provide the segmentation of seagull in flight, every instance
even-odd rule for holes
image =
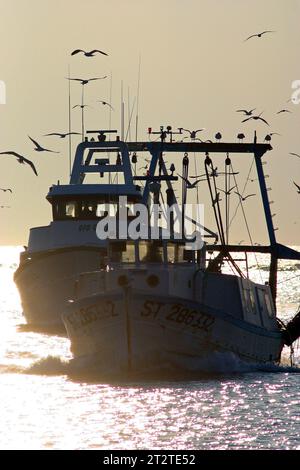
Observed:
[[[245,42],[254,37],[256,37],[260,38],[265,34],[269,33],[273,33],[277,31],[273,31],[267,30],[260,33],[256,34],[254,34],[245,39],[244,42]]]
[[[148,164],[143,167],[139,168],[139,171],[143,169],[146,170],[148,169]]]
[[[292,156],[296,156],[296,157],[300,158],[300,154],[294,153],[292,152],[288,153]]]
[[[226,172],[228,173],[222,172],[218,172],[218,168],[216,167],[215,169],[214,167],[209,175],[209,177],[218,177],[218,176],[227,174],[228,175],[237,175],[240,173],[238,172]],[[191,178],[201,178],[207,175],[205,174],[201,174],[203,175],[191,176],[189,177]]]
[[[12,193],[12,190],[9,188],[0,188],[1,191],[5,192],[10,191],[8,192]]]
[[[250,116],[252,115],[254,110],[256,110],[256,108],[249,110],[241,109],[243,110],[238,110],[235,112],[242,112],[246,115],[244,116]]]
[[[179,128],[180,131],[184,131],[189,133],[190,134],[190,138],[192,139],[196,139],[196,137],[197,133],[202,131],[206,129],[204,128],[203,128],[196,130],[191,131],[187,129],[181,128]]]
[[[251,116],[243,120],[242,123],[246,122],[250,120],[260,120],[262,121],[269,126],[269,123],[263,118],[260,116],[264,113],[263,112],[261,113],[257,116]]]
[[[76,78],[72,78],[66,77],[68,80],[73,81],[78,81],[83,85],[85,85],[89,83],[90,81],[99,80],[107,78],[107,76],[103,76],[105,77],[99,77],[87,79]]]
[[[220,199],[220,195],[219,191],[216,195],[216,197],[217,198],[213,199],[212,204],[214,206],[219,202],[223,201]]]
[[[298,185],[294,182],[294,184],[296,187],[298,191],[297,191],[299,195],[300,193],[300,186]]]
[[[250,194],[246,196],[242,196],[240,193],[236,192],[234,193],[237,194],[242,202],[243,200],[244,202],[247,198],[257,195],[255,194]]]
[[[218,168],[216,167],[215,169],[214,167],[209,175],[209,177],[218,177],[218,176],[227,174],[228,175],[236,175],[240,173],[236,172],[226,172],[228,173],[222,172],[218,172]],[[203,175],[193,176],[189,176],[192,178],[201,178],[207,175],[205,174],[201,174]]]
[[[31,161],[16,152],[12,151],[6,151],[4,152],[0,152],[0,155],[11,155],[17,158],[19,163],[22,164],[28,164],[32,169],[34,173],[38,176],[35,166]]]
[[[72,135],[80,135],[79,133],[75,132],[59,133],[57,133],[53,132],[55,133],[50,133],[43,136],[57,136],[63,139],[64,138],[67,136]]]
[[[111,104],[105,101],[99,100],[96,101],[100,103],[101,103],[101,104],[109,106],[114,112],[114,109],[111,105]]]
[[[205,181],[205,179],[199,179],[192,183],[186,178],[178,174],[177,174],[182,180],[186,182],[186,185],[187,189],[191,189],[196,188],[197,184],[202,181]]]
[[[92,107],[88,105],[76,104],[78,105],[73,106],[72,109],[79,107],[82,109],[86,107]]]
[[[236,185],[234,186],[228,190],[226,191],[221,189],[217,189],[222,192],[226,195],[231,195],[231,191],[232,192],[235,187],[236,189]]]
[[[40,152],[47,151],[45,152],[57,153],[61,153],[56,151],[55,151],[44,148],[36,141],[33,139],[28,135],[29,138],[33,143],[36,147],[34,149],[35,151]]]
[[[269,142],[270,142],[273,135],[277,135],[280,136],[281,134],[275,132],[267,134],[264,140],[264,141]]]
[[[95,49],[95,50],[90,51],[86,51],[79,49],[75,49],[71,54],[71,56],[73,56],[81,52],[82,53],[87,57],[95,57],[93,56],[97,53],[99,53],[103,55],[108,56],[108,54],[103,51]]]
[[[292,113],[292,111],[285,109],[283,109],[279,111],[275,114],[288,113]]]

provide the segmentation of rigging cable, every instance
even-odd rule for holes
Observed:
[[[249,238],[252,247],[254,247],[254,245],[250,231],[249,226],[245,212],[242,199],[241,197],[239,203],[241,207],[244,220]],[[235,185],[236,185],[237,191],[240,195],[238,185],[236,177],[234,173],[234,171],[232,163],[230,165],[231,172],[233,173],[233,177]],[[261,272],[261,268],[258,262],[257,256],[255,252],[254,251],[254,255],[258,269],[261,281],[263,284],[263,280]],[[244,187],[242,195],[243,195],[247,185],[247,181]],[[253,165],[254,159],[253,161],[250,170],[251,171]],[[248,178],[247,176],[247,180],[248,182]]]
[[[243,190],[242,191],[240,194],[243,196],[245,192],[247,186],[250,179],[250,175],[255,161],[254,156],[251,164],[250,167]],[[233,221],[237,214],[237,212],[240,206],[241,202],[240,200],[239,203],[238,203],[235,211],[233,216],[230,221],[229,225],[229,229]],[[237,189],[238,191],[238,188]]]
[[[214,213],[215,219],[217,226],[218,231],[221,241],[221,242],[224,246],[224,241],[222,238],[222,234],[220,225],[217,212],[215,207],[215,203],[214,202],[216,198],[214,198],[210,181],[210,176],[208,172],[208,166],[212,164],[212,161],[209,156],[208,152],[206,152],[205,167],[206,176],[208,185]]]

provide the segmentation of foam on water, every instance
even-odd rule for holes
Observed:
[[[50,355],[45,358],[40,359],[34,362],[28,367],[23,369],[23,373],[29,374],[44,375],[67,375],[70,368],[70,362],[61,359],[60,357]]]
[[[300,373],[300,367],[281,364],[266,363],[264,364],[244,361],[235,354],[230,352],[226,353],[216,352],[208,358],[202,359],[196,358],[192,360],[189,357],[188,364],[185,360],[178,361],[178,368],[171,369],[168,363],[163,364],[159,367],[145,373],[140,373],[132,374],[133,377],[142,379],[147,377],[163,379],[170,380],[173,378],[176,380],[186,377],[197,379],[204,375],[214,375],[243,374],[252,373],[257,371],[267,373]],[[13,372],[27,374],[53,376],[66,375],[71,378],[78,377],[85,379],[91,378],[94,380],[98,378],[101,381],[105,381],[111,378],[117,379],[119,377],[114,374],[103,373],[95,367],[94,362],[88,357],[68,360],[63,360],[59,357],[50,355],[34,362],[28,367],[21,367],[16,365],[4,366],[0,366],[0,373],[6,373]],[[125,378],[120,376],[121,379]]]

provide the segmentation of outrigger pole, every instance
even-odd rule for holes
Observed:
[[[172,132],[161,128],[161,141],[151,142],[131,142],[125,143],[117,139],[115,142],[102,142],[104,152],[106,148],[114,146],[122,152],[149,152],[152,157],[147,176],[134,177],[134,180],[145,180],[142,202],[146,205],[148,201],[150,185],[153,181],[163,180],[167,182],[168,189],[172,188],[171,181],[178,179],[168,174],[162,156],[163,152],[186,153],[202,153],[204,158],[210,153],[231,154],[250,154],[254,155],[263,205],[270,243],[268,246],[251,246],[232,245],[218,244],[205,245],[205,249],[223,253],[238,252],[248,252],[267,253],[271,255],[269,278],[269,283],[275,305],[277,289],[277,268],[279,259],[300,260],[300,253],[286,246],[277,243],[273,223],[267,189],[261,159],[266,152],[273,149],[270,144],[258,143],[255,133],[254,143],[229,143],[219,142],[215,143],[201,142],[166,142],[166,136],[170,135],[172,141]],[[91,164],[92,148],[98,148],[98,143],[87,141],[79,145],[76,154],[70,184],[81,183],[86,172],[99,171],[99,166]],[[118,131],[99,131],[88,131],[88,133],[98,133],[100,136],[105,133],[113,133]],[[83,156],[85,148],[90,150],[88,157],[84,161]],[[215,234],[204,227],[205,231],[215,238]],[[118,171],[118,166],[109,166],[114,171]],[[155,176],[156,169],[159,164],[159,176]],[[125,172],[129,178],[130,169],[129,168]],[[103,167],[103,171],[107,171],[109,165]]]
[[[269,275],[269,283],[275,306],[276,305],[277,289],[277,282],[278,260],[276,249],[277,244],[273,222],[268,195],[263,168],[261,160],[264,154],[258,150],[254,152],[256,166],[260,188],[267,226],[270,244],[270,251],[271,257]],[[255,145],[257,142],[257,135],[255,130],[254,143]]]

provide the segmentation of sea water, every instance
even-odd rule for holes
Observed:
[[[300,449],[300,362],[300,353],[296,343],[293,368],[290,363],[290,349],[284,348],[281,367],[250,367],[231,355],[219,355],[212,359],[213,374],[188,381],[161,381],[125,383],[110,383],[90,378],[87,371],[81,369],[80,374],[75,374],[68,338],[28,330],[22,326],[24,322],[18,294],[13,281],[13,274],[18,264],[20,247],[0,247],[0,396],[1,408],[0,431],[0,449],[200,449]],[[281,261],[278,275],[278,309],[280,318],[286,322],[296,313],[300,299],[300,262]],[[260,283],[267,279],[267,258],[260,255],[258,270],[255,258],[250,259],[250,277]]]

